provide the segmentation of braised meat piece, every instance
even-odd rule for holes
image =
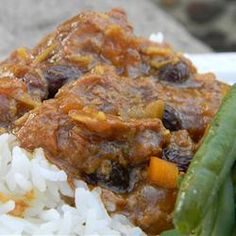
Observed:
[[[153,107],[157,110],[151,112],[146,108],[151,106],[157,101],[155,90],[151,90],[153,84],[149,79],[134,80],[127,78],[122,78],[118,76],[108,68],[104,67],[98,67],[90,74],[83,76],[80,80],[70,83],[59,91],[55,99],[46,101],[38,108],[30,112],[17,121],[18,131],[15,133],[21,142],[22,146],[28,149],[33,149],[39,147],[43,147],[50,157],[50,160],[61,166],[65,165],[75,169],[77,174],[90,174],[95,172],[101,165],[104,160],[112,160],[125,167],[132,166],[146,162],[151,155],[160,155],[162,150],[162,146],[169,142],[170,132],[164,128],[161,121],[158,116],[163,112],[163,105]],[[136,109],[138,106],[139,112],[130,112]]]
[[[182,61],[186,65],[188,72],[187,77],[195,70],[191,63],[175,52],[165,43],[159,44],[150,42],[149,40],[137,37],[133,33],[132,26],[128,23],[126,13],[120,9],[114,9],[107,13],[83,12],[60,25],[57,29],[42,40],[32,51],[32,55],[34,59],[34,63],[43,70],[47,69],[50,65],[73,65],[83,72],[87,72],[99,64],[106,64],[115,66],[117,74],[135,78],[152,73],[152,71],[158,72],[158,67],[172,62],[176,63]]]
[[[6,60],[0,64],[0,112],[0,127],[7,130],[11,130],[13,122],[18,118],[28,111],[40,105],[42,100],[47,97],[47,83],[43,76],[42,77],[41,71],[34,68],[29,65],[31,60],[30,55],[30,51],[25,49],[21,48],[12,53],[10,57]]]
[[[130,194],[126,201],[125,207],[119,212],[123,214],[129,217],[129,218],[135,225],[139,225],[143,230],[151,235],[155,235],[160,233],[168,229],[173,228],[172,219],[172,212],[175,205],[176,195],[177,191],[158,187],[151,185],[147,183],[139,186]]]
[[[144,231],[151,235],[159,234],[163,231],[168,229],[173,228],[172,219],[172,213],[175,203],[177,193],[177,189],[167,189],[152,185],[147,181],[146,172],[145,166],[141,167],[137,167],[131,171],[132,177],[130,181],[134,184],[133,190],[128,193],[124,194],[117,194],[112,191],[108,189],[103,188],[101,196],[106,208],[110,214],[117,213],[125,215],[136,225],[140,226]]]
[[[70,100],[72,96],[83,103],[84,106],[117,116],[119,116],[126,120],[130,118],[161,118],[163,112],[164,106],[162,101],[158,100],[158,94],[155,88],[155,83],[148,78],[139,78],[135,80],[129,79],[131,78],[117,76],[113,67],[109,66],[97,66],[92,70],[90,74],[85,75],[82,80],[75,81],[74,83],[69,83],[60,90],[56,96],[56,99],[59,99],[61,103],[61,107],[63,107],[64,103],[68,103],[67,99]]]
[[[192,78],[185,82],[181,84],[176,84],[160,82],[156,83],[156,87],[159,99],[162,99],[166,104],[164,113],[163,122],[166,128],[172,131],[175,131],[183,129],[188,130],[193,140],[198,141],[200,140],[207,126],[210,122],[214,116],[218,109],[221,103],[223,96],[227,93],[229,86],[215,80],[215,76],[210,73],[206,74],[194,74]]]
[[[8,130],[12,128],[12,123],[18,118],[28,111],[40,105],[42,97],[46,96],[45,95],[44,90],[47,86],[43,78],[41,78],[40,74],[33,70],[29,67],[25,65],[3,64],[5,65],[0,65],[0,120],[0,127]]]

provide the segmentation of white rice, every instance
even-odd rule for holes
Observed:
[[[157,43],[163,43],[164,41],[164,36],[162,32],[158,32],[156,33],[152,33],[149,38],[149,40]]]
[[[133,226],[125,216],[119,215],[109,216],[101,200],[100,196],[101,188],[96,188],[90,191],[86,183],[80,180],[75,181],[76,188],[75,192],[71,189],[67,182],[67,177],[66,173],[48,162],[45,157],[42,149],[36,149],[32,154],[19,147],[15,136],[8,134],[2,134],[0,137],[0,194],[10,198],[4,201],[0,195],[0,234],[3,235],[96,235],[105,235],[114,236],[118,235],[137,236],[145,235],[140,228]],[[13,216],[11,211],[17,206],[17,199],[25,199],[24,201],[29,204],[21,217]],[[61,194],[66,196],[75,198],[75,207],[71,207],[62,200]],[[25,197],[30,196],[30,192],[32,197]]]

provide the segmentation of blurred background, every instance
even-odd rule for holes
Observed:
[[[46,34],[53,30],[59,24],[68,18],[79,13],[80,11],[90,9],[88,10],[106,11],[114,7],[122,7],[127,11],[130,21],[134,26],[136,35],[148,36],[152,33],[163,32],[165,39],[173,45],[175,49],[184,52],[199,53],[210,52],[211,50],[222,51],[235,51],[236,41],[236,1],[231,0],[211,0],[207,1],[187,0],[1,0],[0,11],[0,59],[4,58],[13,50],[18,47],[32,47]]]
[[[154,0],[156,4],[171,15],[177,20],[182,23],[191,34],[202,41],[207,44],[216,51],[225,51],[223,52],[232,51],[236,51],[236,0],[169,0]]]

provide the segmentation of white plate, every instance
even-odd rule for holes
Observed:
[[[232,53],[219,53],[199,54],[185,54],[185,56],[189,58],[196,67],[200,73],[212,72],[216,75],[217,79],[227,83],[232,84],[236,83],[236,53],[230,52]]]

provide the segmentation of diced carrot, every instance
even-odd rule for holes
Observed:
[[[154,157],[151,157],[149,166],[148,171],[148,177],[151,183],[153,183],[161,187],[170,188],[176,188],[177,186],[177,179],[179,175],[178,167],[174,164],[172,163],[153,156]]]

